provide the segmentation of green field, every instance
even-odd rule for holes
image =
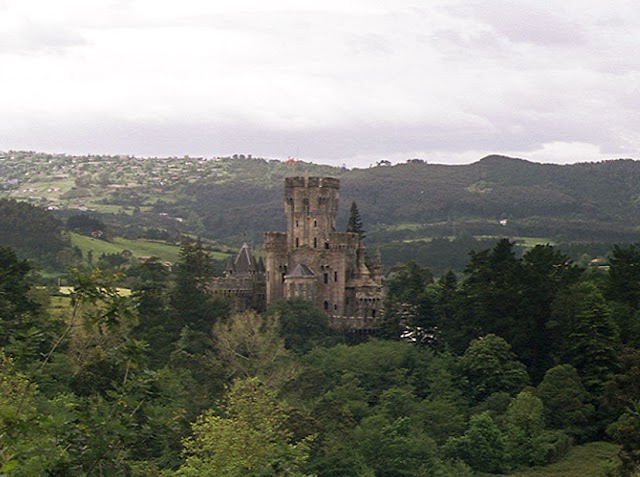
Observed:
[[[59,293],[63,296],[56,296],[55,298],[62,303],[66,300],[68,300],[68,296],[74,292],[74,287],[68,286],[59,286]],[[119,295],[124,297],[132,295],[131,289],[118,287],[116,289]]]
[[[116,237],[108,242],[77,234],[71,233],[70,235],[73,245],[79,247],[85,258],[91,249],[95,261],[103,254],[107,254],[120,253],[125,250],[130,251],[134,257],[149,257],[153,256],[158,257],[163,261],[174,263],[179,261],[180,247],[176,245],[172,245],[160,242],[139,239],[133,240]],[[219,260],[223,260],[229,256],[224,253],[215,251],[209,251],[210,256],[214,259]]]
[[[510,240],[522,245],[527,248],[531,248],[537,245],[543,245],[548,244],[553,246],[557,244],[551,239],[542,237],[532,237],[516,236],[508,237]],[[487,236],[475,236],[476,239],[497,239],[502,238],[497,236]]]
[[[526,248],[532,248],[537,245],[543,245],[547,244],[551,245],[555,245],[554,241],[548,238],[538,237],[532,237],[515,236],[506,238]],[[405,243],[420,242],[430,242],[437,238],[445,238],[449,240],[455,240],[456,236],[448,236],[446,237],[425,237],[401,240]],[[498,240],[503,237],[498,236],[484,235],[473,236],[477,240]]]
[[[607,477],[607,470],[612,468],[617,461],[618,445],[606,442],[594,442],[572,448],[568,453],[561,461],[544,467],[537,467],[511,474],[505,477]]]

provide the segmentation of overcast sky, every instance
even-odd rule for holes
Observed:
[[[624,157],[640,159],[640,2],[619,0],[314,0],[0,0],[0,150],[18,149],[48,152],[126,154],[142,156],[214,156],[241,153],[276,159],[294,158],[359,168],[386,158],[396,163],[413,157],[441,163],[470,163],[495,152],[541,162],[571,163]]]

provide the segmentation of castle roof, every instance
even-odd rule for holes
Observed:
[[[237,273],[247,273],[251,271],[257,271],[257,266],[256,261],[252,253],[251,253],[249,245],[245,242],[240,250],[240,251],[234,262],[234,268]]]
[[[298,264],[294,269],[292,273],[285,278],[297,278],[314,277],[315,275],[311,269],[307,265],[303,264]]]

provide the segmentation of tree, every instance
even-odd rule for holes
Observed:
[[[161,446],[149,446],[147,440],[170,444],[182,413],[174,382],[173,393],[166,393],[159,373],[149,372],[144,368],[146,344],[129,336],[137,318],[131,297],[123,296],[115,286],[118,278],[95,270],[87,273],[74,272],[75,280],[67,326],[60,334],[20,392],[21,398],[11,400],[17,404],[17,415],[32,415],[27,424],[33,433],[25,444],[33,456],[32,463],[39,462],[42,467],[40,472],[30,473],[22,458],[18,475],[129,475],[133,465],[145,466],[147,459],[171,461],[171,450]],[[48,457],[55,452],[60,456],[51,462]],[[0,389],[0,401],[6,392]],[[159,457],[160,449],[167,452]]]
[[[451,325],[445,328],[454,349],[462,351],[461,346],[476,336],[491,333],[501,336],[511,345],[515,353],[527,366],[535,382],[540,380],[546,369],[552,364],[547,324],[551,317],[550,304],[559,293],[576,282],[582,271],[575,266],[567,256],[555,250],[550,245],[539,245],[530,250],[520,259],[516,258],[512,242],[502,238],[491,251],[471,252],[471,258],[466,270],[467,278],[462,284],[458,308]]]
[[[569,257],[548,245],[537,245],[531,249],[523,256],[521,269],[522,273],[519,278],[522,285],[522,310],[519,314],[519,320],[520,332],[515,335],[512,345],[523,361],[528,364],[530,374],[535,382],[539,382],[545,371],[553,364],[550,354],[552,340],[549,339],[547,324],[551,317],[551,304],[559,292],[576,283],[582,273],[582,269],[574,265]]]
[[[614,246],[611,256],[607,287],[607,297],[612,300],[610,304],[614,317],[620,329],[620,334],[623,342],[636,347],[640,344],[640,243],[626,246]]]
[[[191,477],[226,477],[273,476],[283,477],[300,475],[299,470],[309,456],[309,446],[314,437],[308,436],[298,441],[294,441],[292,432],[287,428],[287,408],[277,400],[274,394],[256,378],[235,381],[228,389],[222,407],[224,414],[220,415],[210,410],[199,417],[192,425],[193,435],[184,440],[185,463],[177,472],[178,476]]]
[[[459,340],[450,343],[456,351],[462,352],[468,345],[470,341],[485,334],[494,333],[512,343],[521,326],[519,322],[522,297],[518,280],[521,273],[521,264],[516,258],[513,249],[513,243],[506,239],[501,239],[493,249],[470,253],[470,260],[465,272],[467,276],[461,287],[461,299],[453,325],[466,333],[458,332]]]
[[[591,283],[586,282],[575,285],[560,293],[552,305],[552,319],[549,323],[549,328],[555,335],[553,353],[559,363],[568,363],[576,368],[587,390],[595,396],[599,395],[605,383],[619,368],[619,355],[620,345],[618,329],[602,293]]]
[[[616,477],[635,477],[640,467],[640,404],[635,403],[613,424],[608,428],[608,432],[621,446],[618,456],[621,462],[617,470]]]
[[[495,423],[487,411],[471,417],[468,428],[463,436],[449,439],[444,448],[444,452],[449,458],[461,460],[477,471],[492,473],[501,473],[507,469],[509,458],[506,447],[505,437]]]
[[[426,287],[434,281],[428,268],[420,268],[414,261],[405,264],[393,268],[388,275],[385,285],[385,302],[383,320],[383,325],[377,334],[390,339],[398,339],[402,337],[418,343],[426,343],[434,341],[436,324],[434,321],[432,303]]]
[[[590,397],[585,389],[575,368],[567,363],[553,367],[546,372],[542,381],[536,389],[536,395],[541,399],[544,406],[544,415],[546,424],[549,428],[562,430],[574,438],[582,438],[589,434],[590,422],[594,413],[594,407],[590,402]]]
[[[183,326],[189,326],[192,330],[204,333],[208,335],[214,323],[219,319],[228,315],[229,309],[228,304],[211,293],[208,288],[213,277],[214,267],[210,256],[204,249],[201,240],[185,239],[181,247],[180,260],[176,267],[175,285],[170,296],[170,305],[174,322],[174,339],[178,336]]]
[[[339,335],[329,325],[327,314],[317,308],[314,304],[299,297],[295,297],[285,301],[280,301],[270,308],[267,314],[277,318],[280,326],[279,333],[284,339],[284,343],[287,348],[298,354],[305,354],[318,345],[329,346],[335,344]]]
[[[160,367],[168,361],[175,338],[174,332],[175,328],[172,323],[172,317],[169,312],[168,294],[169,288],[169,270],[157,257],[152,257],[140,265],[129,268],[127,274],[132,282],[132,294],[135,299],[136,307],[139,317],[139,322],[132,332],[135,338],[144,340],[149,344],[150,364],[154,367]]]
[[[506,415],[506,433],[507,451],[511,458],[513,464],[517,466],[529,466],[545,464],[548,452],[551,448],[550,436],[544,429],[543,403],[540,399],[527,391],[523,391],[514,398],[509,405]]]
[[[270,315],[259,315],[252,311],[232,315],[229,319],[216,323],[213,328],[214,343],[218,358],[222,363],[229,377],[240,378],[260,377],[263,381],[275,387],[294,378],[297,373],[297,369],[284,345],[284,339],[279,336],[280,326],[277,317]]]
[[[55,337],[63,328],[62,321],[49,316],[48,309],[50,298],[44,290],[35,287],[35,278],[31,264],[24,260],[20,260],[13,249],[0,246],[0,344],[5,350],[24,370],[32,366],[39,367],[43,356],[47,354]]]
[[[634,310],[640,309],[640,244],[632,244],[627,246],[623,246],[615,245],[611,254],[609,274],[609,288],[608,293],[610,298],[623,303],[629,306]]]
[[[14,250],[7,247],[0,247],[0,327],[1,333],[0,344],[5,345],[11,337],[24,330],[25,317],[38,311],[38,304],[30,299],[29,291],[33,284],[31,275],[32,267],[26,260],[19,260]]]
[[[435,460],[436,446],[432,439],[418,430],[412,420],[408,417],[402,417],[392,420],[380,415],[364,418],[361,424],[352,432],[353,445],[358,450],[366,465],[374,471],[376,476],[395,477],[404,477],[424,475],[433,465]]]
[[[518,361],[509,344],[501,337],[491,334],[473,341],[460,360],[461,371],[468,381],[471,395],[478,403],[496,392],[505,392],[514,395],[522,389],[529,381],[526,368],[522,363]]]
[[[17,251],[19,256],[37,260],[42,264],[49,266],[60,266],[59,257],[71,249],[68,237],[62,235],[62,224],[48,211],[25,202],[19,202],[7,199],[0,199],[0,246],[11,247]]]
[[[66,449],[56,438],[52,416],[43,416],[38,407],[39,396],[37,389],[24,375],[18,372],[13,361],[0,348],[0,474],[13,477],[35,477],[43,475],[50,475],[48,471],[69,457]]]
[[[434,322],[438,330],[436,336],[436,340],[440,340],[442,345],[449,342],[449,336],[457,333],[461,330],[454,326],[457,304],[459,300],[458,291],[458,279],[456,275],[453,271],[449,270],[434,284],[428,287],[428,294],[432,303]],[[450,341],[457,341],[455,338]]]
[[[336,383],[363,391],[363,399],[365,403],[376,402],[384,390],[396,385],[403,386],[406,382],[406,375],[410,372],[411,362],[410,358],[413,347],[406,343],[400,342],[377,340],[373,340],[356,346],[338,345],[331,348],[316,348],[302,358],[304,363],[319,369]]]
[[[106,232],[106,226],[104,222],[93,216],[85,214],[79,214],[68,217],[66,224],[68,229],[84,235],[91,235],[92,233],[97,231]],[[106,235],[102,235],[100,239],[106,239]]]
[[[366,236],[362,221],[357,205],[354,200],[351,205],[350,211],[350,215],[348,221],[347,228],[347,232],[356,233],[359,237],[362,241]]]

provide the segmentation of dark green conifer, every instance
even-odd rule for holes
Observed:
[[[350,215],[347,227],[347,232],[356,233],[359,235],[360,240],[363,240],[366,236],[365,231],[363,227],[362,221],[357,205],[354,200],[351,205],[350,211]]]

